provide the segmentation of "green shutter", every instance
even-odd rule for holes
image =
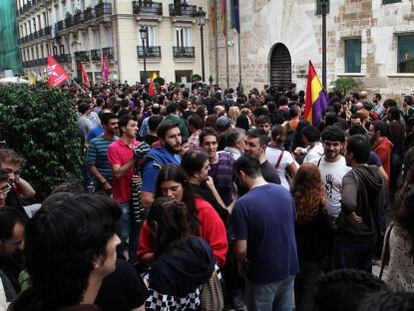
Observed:
[[[344,41],[345,43],[345,73],[360,73],[361,71],[361,41],[360,37],[355,39],[348,39]]]

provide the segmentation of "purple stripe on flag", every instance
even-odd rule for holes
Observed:
[[[319,121],[323,119],[323,113],[326,107],[328,107],[329,103],[328,99],[324,90],[321,90],[317,99],[313,104],[312,107],[312,121],[313,125],[316,125]]]

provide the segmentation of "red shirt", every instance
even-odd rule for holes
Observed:
[[[195,204],[198,214],[198,218],[200,222],[200,229],[199,234],[210,246],[217,261],[218,267],[224,267],[225,263],[228,246],[226,231],[224,224],[215,210],[209,203],[196,197]],[[151,236],[147,222],[144,223],[141,229],[139,242],[140,244],[137,253],[138,257],[141,257],[149,252],[155,252],[152,248]]]
[[[125,143],[122,138],[112,143],[108,148],[108,160],[112,168],[115,165],[123,166],[133,159],[134,155],[133,150],[134,149],[125,144]],[[116,178],[113,173],[112,186],[113,199],[120,203],[127,202],[131,201],[132,192],[131,185],[132,176],[134,171],[134,167],[130,167],[132,168],[124,175],[120,178]],[[133,145],[134,147],[139,145],[138,141],[134,140]]]
[[[372,149],[378,156],[379,157],[383,167],[389,178],[390,178],[390,169],[391,157],[393,148],[393,144],[392,143],[388,138],[384,136],[372,147]],[[388,186],[390,184],[387,184],[387,188]]]

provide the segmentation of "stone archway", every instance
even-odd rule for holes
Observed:
[[[270,63],[270,85],[276,87],[285,89],[289,88],[291,83],[292,69],[291,55],[288,49],[283,43],[278,43],[273,46],[271,50]]]

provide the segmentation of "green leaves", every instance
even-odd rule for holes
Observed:
[[[32,88],[26,86],[10,85],[0,86],[0,141],[5,139],[7,147],[12,149],[26,159],[26,163],[22,170],[22,176],[32,184],[37,194],[36,201],[40,201],[49,195],[53,187],[64,181],[81,181],[81,170],[83,161],[81,152],[82,148],[74,108],[73,100],[68,93],[61,93],[54,89],[50,90],[47,86],[39,84]]]

